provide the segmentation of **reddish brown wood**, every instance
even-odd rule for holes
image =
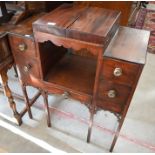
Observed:
[[[132,86],[134,82],[135,76],[136,76],[139,69],[140,65],[132,63],[128,63],[130,62],[114,59],[113,59],[110,57],[104,57],[103,63],[102,67],[101,76],[100,78],[104,80],[108,80],[112,81],[116,83],[124,84],[125,85]],[[114,73],[116,68],[120,68],[122,71],[122,75],[120,76],[115,76]]]
[[[93,90],[95,79],[96,65],[96,61],[92,59],[86,59],[82,57],[70,54],[63,57],[55,66],[56,67],[51,68],[51,69],[45,78],[45,80],[49,82],[49,83],[53,83],[58,85],[63,86],[67,88],[81,92],[86,94],[91,95],[93,94]],[[80,76],[79,74],[80,72]]]
[[[32,30],[31,26],[32,26],[32,21],[35,20],[37,18],[32,18],[33,20],[30,20],[31,22],[31,24],[28,22],[29,20],[26,21],[26,24],[23,24],[16,26],[12,23],[8,22],[10,23],[3,24],[3,26],[0,26],[0,74],[2,78],[3,85],[4,91],[6,95],[8,98],[8,100],[13,111],[14,117],[16,118],[17,122],[17,124],[21,125],[22,121],[22,116],[27,112],[27,108],[25,109],[21,112],[17,112],[16,105],[13,99],[12,94],[8,86],[8,82],[7,71],[14,65],[15,67],[11,51],[10,50],[10,44],[8,38],[8,31],[11,33],[13,29],[17,36],[23,32],[25,32],[25,29],[29,32],[31,28],[31,31],[32,34]],[[15,37],[17,39],[18,43],[17,45],[15,42],[11,43],[14,47],[15,51],[18,53],[17,56],[22,63],[22,55],[17,48],[20,43],[24,42],[25,41],[21,38]],[[34,42],[32,42],[28,40],[26,43],[28,48],[30,46],[31,50],[35,51],[35,47]],[[27,54],[30,56],[31,57],[32,52]],[[30,29],[27,29],[26,28],[27,25],[28,27],[29,25]],[[18,31],[19,26],[22,30]],[[36,75],[37,71],[37,70],[34,70]],[[28,37],[32,38],[29,35],[29,33],[28,34]],[[31,47],[30,43],[31,44],[33,45]],[[19,55],[21,56],[18,57],[18,54]],[[25,56],[25,58],[24,61],[26,58]]]
[[[146,58],[146,54],[147,49],[148,39],[150,35],[150,32],[148,31],[135,29],[127,27],[120,27],[118,32],[116,34],[106,50],[104,55],[108,57],[120,60],[128,61],[133,63],[144,64],[145,64]]]
[[[35,45],[34,47],[33,37],[25,37],[31,30],[29,28],[27,33],[20,28],[10,35],[11,50],[12,49],[22,83],[24,84],[33,86],[42,90],[47,112],[47,121],[49,126],[50,120],[49,107],[46,93],[61,94],[66,94],[70,97],[78,100],[85,104],[89,107],[90,114],[90,118],[87,138],[87,142],[90,142],[94,114],[97,108],[108,110],[122,117],[120,124],[110,150],[112,151],[117,139],[131,100],[144,64],[146,56],[146,49],[149,37],[149,33],[141,30],[134,30],[122,27],[117,31],[119,18],[119,13],[102,9],[92,8],[93,7],[79,8],[80,7],[65,4],[54,11],[42,17],[33,24]],[[28,50],[24,53],[20,53],[16,47],[21,40],[28,45]],[[24,68],[25,64],[32,64],[33,67],[29,67],[29,72],[25,75]],[[121,68],[121,73],[114,74],[115,68]],[[81,50],[92,55],[90,58],[87,54],[79,54]],[[107,93],[111,90],[115,90],[117,94],[111,93]],[[19,38],[15,36],[17,31]],[[139,37],[144,39],[138,39]],[[141,49],[141,44],[143,44]]]
[[[96,7],[88,7],[90,8],[86,8],[86,9],[82,14],[73,24],[69,26],[66,32],[67,33],[66,35],[67,37],[84,41],[96,43],[103,44],[109,41],[110,38],[110,41],[112,37],[117,29],[118,29],[120,16],[120,12],[116,11],[108,10],[104,9],[100,9]]]
[[[136,88],[137,84],[143,68],[143,66],[141,66],[138,71],[137,74],[136,78],[135,76],[135,81],[133,85],[132,89],[129,95],[128,99],[124,108],[123,110],[122,108],[121,117],[119,121],[119,124],[116,130],[116,135],[115,133],[114,138],[110,147],[110,150],[108,151],[112,152],[116,143],[118,137],[122,126],[127,113],[128,109],[130,105],[130,103],[132,99],[132,97]]]
[[[19,57],[25,57],[23,58],[27,57],[31,57],[35,58],[37,55],[35,51],[35,44],[33,40],[34,39],[29,38],[31,39],[25,39],[24,37],[16,36],[13,35],[12,37],[10,34],[11,43],[11,44],[15,45],[12,47],[12,49],[17,56],[19,55]],[[19,49],[21,48],[20,47],[22,44],[25,48],[23,51]]]
[[[53,11],[44,16],[35,22],[33,24],[36,30],[37,30],[53,34],[59,36],[65,36],[66,34],[66,28],[70,26],[80,15],[83,10],[85,10],[85,9],[70,5],[71,4],[64,4],[62,5]]]
[[[120,13],[119,11],[115,11],[103,9],[93,7],[86,8],[88,7],[82,7],[82,8],[78,6],[70,4],[66,4],[62,5],[54,11],[50,13],[38,20],[38,21],[34,22],[33,27],[35,31],[38,31],[46,33],[50,33],[59,36],[76,39],[83,41],[95,43],[102,44],[102,45],[107,42],[113,37],[110,36],[114,35],[115,32],[118,28],[119,23]]]
[[[93,56],[97,56],[99,53],[99,50],[102,48],[102,49],[106,47],[102,44],[99,44],[91,43],[83,41],[67,38],[67,40],[65,37],[61,37],[46,33],[39,32],[34,30],[34,35],[36,39],[35,40],[40,43],[43,43],[47,41],[51,41],[55,46],[59,46],[59,47],[61,46],[68,49],[73,49],[77,54],[81,49],[89,51]],[[102,54],[103,52],[104,51],[100,51]],[[70,44],[67,43],[70,42]],[[37,48],[38,44],[36,47]]]
[[[101,72],[100,81],[100,83],[99,94],[103,92],[102,89],[110,90],[112,89],[117,90],[116,93],[116,97],[107,99],[106,95],[103,100],[98,100],[97,105],[98,103],[98,107],[104,106],[102,108],[118,113],[120,115],[121,119],[119,117],[119,124],[111,146],[110,148],[110,152],[112,152],[118,137],[130,104],[133,95],[139,79],[144,65],[146,60],[147,47],[150,33],[147,31],[143,31],[136,30],[129,28],[121,27],[109,45],[104,54],[103,65]],[[115,76],[113,71],[117,68],[121,68],[123,73],[119,76]],[[108,83],[112,83],[110,87],[106,89],[106,87]],[[139,39],[139,38],[143,38],[144,39]],[[118,91],[118,95],[117,97],[117,93]],[[103,87],[102,85],[103,82]]]
[[[28,111],[31,118],[32,116],[30,110],[30,108],[38,96],[38,94],[36,95],[34,99],[30,102],[27,96],[27,91],[26,93],[25,88],[23,88],[24,92],[25,100],[27,100],[27,108],[25,108],[19,113],[17,112],[15,103],[13,100],[11,92],[7,84],[7,76],[6,76],[8,68],[9,68],[14,65],[15,66],[13,63],[13,59],[10,50],[10,44],[12,50],[14,54],[15,61],[17,62],[19,76],[21,83],[22,86],[31,83],[33,83],[36,78],[36,74],[38,79],[39,77],[40,79],[40,74],[38,71],[38,63],[36,57],[37,56],[35,52],[36,51],[34,41],[32,27],[32,23],[38,18],[45,14],[46,13],[41,13],[23,21],[21,21],[30,15],[29,9],[26,5],[24,10],[21,9],[19,13],[14,15],[12,19],[7,23],[3,24],[3,26],[0,26],[0,73],[3,79],[3,83],[5,83],[4,88],[5,91],[9,101],[11,107],[13,111],[18,124],[21,124],[23,115]],[[8,5],[11,10],[18,11],[19,7],[12,7],[12,5]],[[57,2],[56,6],[53,2],[54,6],[50,9],[54,9],[58,4]],[[23,47],[23,43],[26,49],[27,50],[21,50]],[[7,35],[9,32],[9,39],[8,41]],[[15,96],[19,98],[20,97],[15,94]],[[34,59],[30,58],[34,57]],[[17,24],[18,22],[18,25],[14,25]]]
[[[97,102],[97,106],[102,108],[108,110],[119,113],[121,113],[127,101],[129,94],[131,90],[131,88],[124,85],[122,85],[118,84],[113,81],[110,81],[110,78],[109,81],[101,81],[99,87],[98,97]],[[114,98],[110,98],[108,95],[108,93],[110,90],[114,90],[116,92],[116,96]]]
[[[49,73],[47,72],[50,72],[51,66],[55,66],[56,63],[66,54],[67,50],[65,48],[61,47],[61,48],[54,45],[49,41],[48,42],[42,43],[39,44],[39,49],[40,53],[39,53],[40,55],[42,71],[43,78],[45,78],[45,75]],[[49,58],[50,56],[50,60]]]

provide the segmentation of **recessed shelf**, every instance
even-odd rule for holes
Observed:
[[[94,86],[96,69],[96,63],[97,63],[96,59],[92,58],[88,58],[77,55],[71,54],[67,54],[53,67],[51,67],[45,77],[45,81],[49,82],[50,83],[56,84],[63,87],[68,88],[74,91],[78,91],[86,94],[91,95],[93,94],[93,90]]]

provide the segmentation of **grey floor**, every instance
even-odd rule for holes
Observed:
[[[49,102],[53,109],[51,113],[52,127],[48,128],[46,124],[46,120],[43,101],[40,96],[32,110],[33,116],[33,120],[28,118],[27,113],[23,118],[23,125],[20,127],[11,122],[12,112],[10,109],[6,99],[4,95],[0,93],[0,152],[39,152],[43,153],[48,152],[84,152],[88,153],[93,152],[108,152],[113,136],[113,134],[117,126],[117,119],[113,114],[107,111],[99,111],[95,116],[93,127],[91,142],[90,144],[86,144],[86,139],[88,124],[89,114],[88,109],[77,101],[70,99],[65,99],[61,96],[53,95],[49,96]],[[142,153],[155,152],[155,100],[155,55],[151,54],[147,54],[147,63],[144,69],[139,82],[133,98],[117,142],[114,149],[114,152],[140,152]],[[17,80],[14,76],[14,72],[10,69],[9,74],[10,80],[9,84],[12,90],[17,93],[22,95],[20,86]],[[25,105],[21,100],[16,100],[18,111],[20,111]],[[29,87],[28,90],[30,98],[37,92],[34,88]]]

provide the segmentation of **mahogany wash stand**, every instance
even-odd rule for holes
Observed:
[[[149,32],[147,31],[133,29],[119,26],[120,14],[121,12],[94,7],[80,7],[76,5],[68,4],[64,4],[53,11],[40,18],[33,23],[33,33],[32,31],[31,22],[15,29],[10,32],[9,37],[11,47],[17,67],[20,80],[23,88],[29,114],[31,116],[30,102],[29,101],[26,90],[26,86],[29,85],[39,89],[43,96],[47,112],[47,122],[49,127],[51,126],[50,113],[50,108],[48,104],[48,94],[62,94],[68,97],[78,100],[89,108],[90,114],[90,118],[87,138],[87,142],[90,142],[94,114],[100,109],[107,110],[113,113],[117,116],[119,124],[112,143],[110,150],[112,152],[127,112],[131,100],[145,63],[148,40],[149,40]]]

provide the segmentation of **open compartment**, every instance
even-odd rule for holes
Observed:
[[[41,70],[43,78],[44,81],[55,84],[64,88],[70,89],[72,91],[76,91],[81,92],[85,94],[92,95],[94,86],[96,72],[97,58],[91,56],[85,55],[81,55],[79,51],[75,51],[72,49],[67,49],[63,47],[55,46],[52,42],[48,41],[43,43],[39,43],[39,47],[41,66]]]

